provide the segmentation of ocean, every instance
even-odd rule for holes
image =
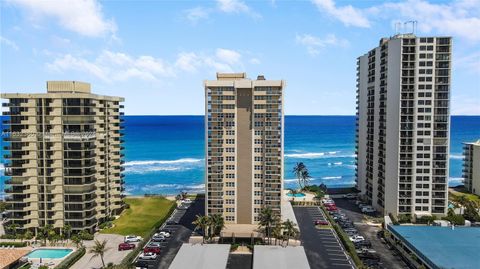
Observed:
[[[175,194],[181,191],[194,192],[200,192],[204,190],[204,116],[125,116],[125,171],[126,195],[159,194]],[[312,177],[312,184],[324,183],[330,187],[338,187],[353,186],[355,178],[355,157],[354,153],[355,141],[355,116],[285,116],[285,188],[296,187],[296,182],[292,169],[296,162],[304,162],[308,168]],[[461,185],[462,155],[462,142],[480,140],[480,116],[453,116],[451,122],[450,186]],[[0,183],[0,189],[3,194],[3,174]],[[0,159],[3,164],[3,152]]]

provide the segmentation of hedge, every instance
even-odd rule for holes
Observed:
[[[72,254],[70,255],[66,258],[59,264],[54,268],[56,269],[67,269],[71,267],[74,264],[82,257],[85,255],[86,251],[85,247],[82,247],[80,248]]]
[[[27,243],[25,242],[0,242],[0,247],[12,247],[10,246],[17,247],[23,247],[27,246]]]
[[[363,262],[361,260],[358,256],[354,245],[350,239],[349,238],[349,237],[337,223],[332,219],[330,215],[325,209],[322,205],[321,207],[324,213],[336,232],[342,242],[342,243],[346,249],[349,253],[357,268],[364,268]]]
[[[150,238],[156,233],[158,228],[168,219],[176,208],[177,204],[173,203],[171,206],[169,211],[162,219],[155,223],[154,227],[151,230],[148,236],[149,237],[144,238],[144,240],[140,242],[134,250],[125,256],[120,265],[123,266],[127,267],[131,265],[136,257],[143,249],[143,248]]]

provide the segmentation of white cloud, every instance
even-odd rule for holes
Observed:
[[[257,58],[252,58],[249,60],[250,64],[252,64],[256,65],[261,64],[261,61]]]
[[[476,96],[474,95],[457,95],[452,95],[451,106],[452,104],[451,113],[453,115],[480,115],[480,93],[477,92]]]
[[[410,20],[414,20],[418,21],[419,30],[426,33],[434,32],[446,35],[456,35],[471,41],[480,41],[480,0],[473,0],[455,1],[451,3],[445,4],[440,3],[436,4],[421,0],[407,0],[407,1],[395,3],[387,3],[378,7],[381,11],[380,14],[391,17],[395,17],[404,21]]]
[[[452,58],[454,59],[454,66],[458,66],[460,68],[466,69],[472,73],[474,73],[480,75],[480,51],[478,51],[465,56]]]
[[[250,8],[242,1],[234,0],[217,0],[217,4],[220,10],[227,13],[250,12]]]
[[[220,48],[216,50],[216,55],[218,59],[229,64],[234,64],[239,62],[241,58],[241,54],[236,51],[227,49]]]
[[[350,5],[339,7],[338,8],[333,0],[311,0],[317,7],[320,11],[325,13],[337,19],[347,26],[353,26],[366,28],[370,28],[370,23],[366,15],[361,9],[357,9]]]
[[[93,59],[87,59],[81,56],[74,56],[70,54],[57,56],[52,62],[46,64],[48,69],[55,72],[66,72],[75,71],[85,73],[97,78],[105,82],[126,81],[130,79],[135,79],[147,81],[158,81],[166,77],[175,77],[180,71],[184,71],[192,73],[200,71],[212,72],[233,72],[234,69],[243,70],[244,66],[241,60],[242,56],[239,52],[228,49],[219,48],[212,54],[207,54],[191,52],[180,52],[173,64],[162,59],[147,55],[135,57],[124,53],[105,50]]]
[[[195,24],[204,19],[208,19],[211,10],[208,9],[203,7],[195,7],[197,8],[188,9],[184,11],[186,19],[190,21],[191,23]]]
[[[13,41],[2,36],[0,36],[0,44],[4,44],[8,46],[17,51],[19,50],[19,48],[17,44]]]
[[[162,77],[171,77],[175,75],[172,68],[162,60],[149,56],[145,56],[133,57],[126,54],[113,52],[106,50],[93,60],[89,60],[67,54],[57,58],[52,62],[47,64],[48,69],[59,72],[72,71],[80,71],[91,75],[107,82],[118,81],[124,81],[133,78],[144,80],[156,80]]]
[[[50,17],[56,19],[61,26],[66,29],[85,36],[96,37],[110,34],[114,35],[116,31],[116,25],[113,20],[109,20],[105,19],[101,6],[97,0],[64,0],[50,1],[28,0],[8,0],[12,3],[27,10],[30,14],[30,18],[37,20],[41,19],[44,17]]]
[[[313,56],[318,55],[321,49],[328,46],[334,46],[345,47],[349,45],[348,39],[337,38],[334,34],[329,34],[324,38],[317,37],[309,34],[298,35],[297,33],[296,38],[296,43],[302,45],[306,47],[309,54]]]

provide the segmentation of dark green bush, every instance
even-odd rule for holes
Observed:
[[[27,246],[27,243],[25,242],[0,242],[0,247],[10,247],[12,246],[16,248],[19,247],[23,247]]]
[[[55,267],[55,269],[67,269],[71,267],[74,264],[82,257],[85,255],[86,251],[85,247],[81,247],[76,251],[63,260],[62,262]]]

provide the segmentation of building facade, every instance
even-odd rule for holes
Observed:
[[[2,115],[8,115],[8,119],[3,121],[4,130],[4,145],[6,198],[8,217],[7,224],[15,223],[22,229],[35,229],[48,225],[61,230],[65,225],[70,225],[73,230],[94,230],[98,224],[120,213],[124,206],[122,198],[123,184],[122,123],[121,117],[124,98],[95,95],[90,92],[90,84],[73,81],[48,81],[47,86],[47,93],[32,94],[16,93],[5,93],[0,96],[9,101],[2,106],[8,110]]]
[[[477,194],[475,195],[480,195],[480,140],[470,143],[464,143],[463,152],[464,157],[463,170],[463,177],[465,188],[472,193]]]
[[[270,207],[280,215],[283,185],[283,133],[284,129],[283,92],[286,83],[281,80],[267,80],[261,75],[255,80],[248,79],[245,73],[217,73],[217,80],[204,81],[206,106],[205,128],[206,132],[206,174],[205,178],[206,194],[206,214],[220,214],[224,216],[226,224],[256,224],[258,220],[258,215],[262,207]]]
[[[450,124],[449,103],[451,76],[451,37],[417,37],[412,34],[403,34],[381,39],[379,46],[357,59],[357,99],[356,150],[357,158],[356,181],[362,197],[382,213],[395,215],[403,214],[412,216],[433,215],[443,215],[447,213],[449,161],[449,128]]]

